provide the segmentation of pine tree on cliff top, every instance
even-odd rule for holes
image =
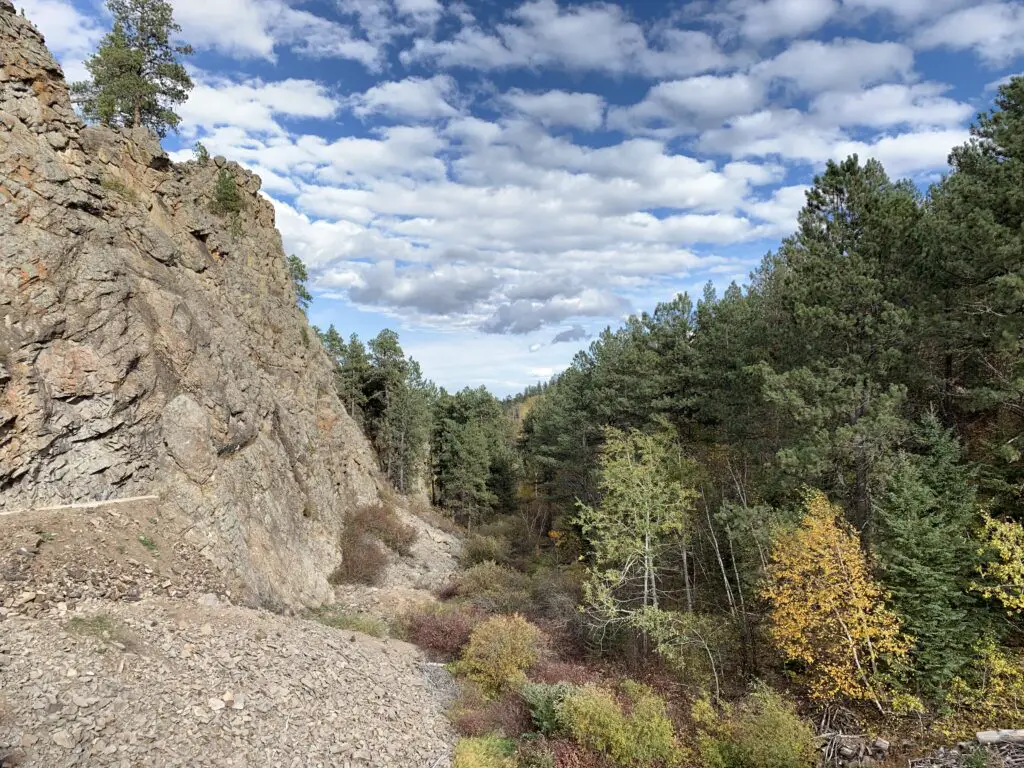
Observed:
[[[98,50],[85,64],[92,79],[72,84],[72,92],[86,119],[110,126],[148,127],[162,137],[170,130],[176,130],[181,119],[173,108],[185,101],[193,83],[178,56],[192,54],[192,47],[172,45],[171,36],[181,29],[174,21],[171,5],[165,0],[107,0],[107,6],[114,20],[113,30],[105,36]]]

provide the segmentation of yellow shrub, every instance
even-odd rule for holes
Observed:
[[[459,667],[470,679],[477,683],[490,695],[516,687],[526,681],[525,672],[537,662],[543,644],[543,635],[540,629],[517,614],[510,616],[496,616],[478,625],[472,633]]]
[[[453,768],[516,768],[516,761],[514,757],[515,745],[511,740],[489,736],[476,738],[463,738],[456,745]]]
[[[950,737],[968,736],[981,729],[1004,723],[1021,722],[1024,717],[1024,654],[999,647],[992,640],[984,640],[975,649],[975,659],[968,671],[967,677],[954,677],[947,695],[947,704],[952,713],[937,724],[938,729]]]
[[[610,690],[592,684],[575,690],[565,697],[559,708],[559,718],[562,729],[581,745],[607,755],[617,765],[626,768],[680,765],[683,755],[666,712],[665,702],[645,686],[627,680],[622,687],[622,691],[630,703],[630,713],[626,714]]]
[[[692,716],[699,728],[697,739],[704,768],[808,768],[815,763],[816,743],[813,729],[798,716],[792,704],[767,687],[760,687],[736,707],[725,706],[719,713],[707,700],[700,700],[694,706]]]

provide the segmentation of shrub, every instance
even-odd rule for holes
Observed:
[[[493,735],[513,738],[530,730],[530,716],[525,704],[517,694],[509,692],[496,699],[488,699],[480,687],[470,681],[462,685],[459,698],[451,709],[450,716],[455,729],[460,735],[474,737]]]
[[[490,736],[476,738],[462,738],[456,745],[453,768],[516,768],[516,762],[514,758],[515,746],[511,740]]]
[[[557,768],[556,755],[554,751],[548,744],[546,739],[542,737],[522,741],[519,746],[518,755],[518,768]]]
[[[473,534],[464,541],[460,560],[464,566],[470,566],[490,561],[497,563],[507,563],[510,557],[511,549],[509,541],[492,536],[488,536]]]
[[[530,607],[529,578],[524,574],[488,561],[474,566],[456,576],[453,583],[447,590],[454,596],[464,597],[473,604],[489,612],[496,613],[512,613],[526,610]]]
[[[651,766],[672,766],[680,764],[683,754],[675,737],[672,725],[667,715],[665,702],[647,687],[627,680],[622,687],[623,693],[632,706],[627,716],[611,690],[591,685],[574,690],[564,698],[558,713],[560,726],[580,744],[610,757],[615,764],[624,768],[637,768]]]
[[[196,141],[193,147],[194,160],[201,165],[207,165],[210,161],[210,156],[208,150],[202,142]]]
[[[422,649],[428,651],[433,658],[452,659],[456,658],[468,643],[473,629],[487,617],[480,609],[469,606],[450,604],[424,604],[414,607],[403,616],[402,625],[407,639]]]
[[[701,728],[698,738],[699,750],[706,768],[808,768],[814,764],[816,752],[816,741],[812,728],[798,716],[792,704],[766,686],[759,686],[738,707],[726,708],[720,715],[705,699],[694,704],[693,719]]]
[[[218,174],[214,194],[214,199],[211,208],[216,215],[237,214],[242,210],[243,202],[234,178],[227,169],[222,168]]]
[[[385,571],[388,563],[388,556],[381,544],[368,535],[346,531],[341,542],[342,561],[329,578],[330,584],[355,583],[371,585],[378,583]]]
[[[520,692],[529,711],[533,725],[538,731],[546,736],[555,735],[559,730],[558,711],[565,698],[575,690],[574,686],[564,683],[549,684],[541,683],[528,683],[522,687]]]
[[[348,517],[346,524],[359,531],[375,537],[389,548],[401,555],[408,555],[418,535],[416,528],[401,521],[393,508],[381,504],[361,506]]]
[[[492,617],[474,629],[459,666],[469,679],[479,684],[489,696],[518,686],[526,680],[525,673],[539,658],[543,642],[542,632],[519,615]]]

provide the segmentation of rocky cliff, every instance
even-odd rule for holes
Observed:
[[[370,448],[334,393],[330,364],[296,304],[270,202],[259,195],[260,179],[221,157],[205,165],[171,163],[152,134],[83,126],[74,113],[63,77],[38,31],[5,0],[0,0],[0,512],[109,498],[156,495],[159,513],[178,516],[187,535],[217,564],[235,569],[257,597],[291,605],[320,602],[330,595],[326,577],[338,562],[337,540],[346,510],[377,498],[380,488]],[[235,179],[244,204],[238,216],[212,213],[215,182],[222,167]]]

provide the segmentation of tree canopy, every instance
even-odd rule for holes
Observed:
[[[147,127],[162,137],[179,126],[180,118],[174,108],[185,101],[194,84],[179,57],[192,54],[191,46],[174,44],[172,37],[181,30],[173,18],[173,7],[165,0],[107,0],[106,5],[114,21],[112,30],[103,38],[98,49],[85,63],[91,79],[72,84],[72,93],[85,118],[108,126]]]

